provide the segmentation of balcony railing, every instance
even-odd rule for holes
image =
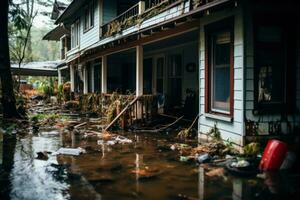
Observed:
[[[143,8],[142,4],[145,2],[141,1],[140,2],[136,4],[127,10],[123,13],[107,23],[102,26],[102,35],[105,37],[113,35],[121,31],[122,29],[131,27],[131,26],[135,25],[134,23],[136,20],[139,14],[141,14]]]
[[[183,15],[185,7],[189,1],[189,9],[190,11],[197,8],[216,0],[141,0],[136,4],[123,13],[101,27],[102,37],[109,37],[121,32],[124,30],[144,21],[145,20],[150,18],[166,10],[179,5],[179,4],[183,4],[182,11]]]
[[[145,0],[145,11],[147,11],[158,6],[162,4],[171,4],[179,0]]]

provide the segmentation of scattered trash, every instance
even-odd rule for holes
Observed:
[[[107,145],[111,145],[111,146],[116,144],[118,142],[116,141],[111,140],[106,142]]]
[[[212,160],[210,159],[212,159],[210,155],[206,153],[207,154],[203,154],[197,157],[197,161],[199,164],[206,163],[210,161]]]
[[[37,156],[36,159],[41,160],[48,160],[49,159],[48,154],[48,152],[44,152],[46,151],[42,152],[37,152]]]
[[[233,159],[234,157],[230,155],[226,155],[225,158],[226,159]]]
[[[83,153],[85,153],[85,150],[79,147],[77,148],[61,148],[56,152],[59,154],[68,155],[77,156]]]
[[[117,136],[117,138],[115,140],[119,143],[121,144],[132,143],[132,140],[129,139],[123,136]]]
[[[208,172],[204,173],[208,176],[211,177],[224,177],[225,173],[225,172],[224,168],[215,168],[217,169],[213,169]]]
[[[239,160],[241,161],[233,162],[231,163],[231,167],[242,168],[249,167],[250,165],[250,163],[248,161],[244,160]]]
[[[107,145],[112,146],[116,144],[128,144],[132,143],[132,140],[129,139],[123,136],[111,136],[111,134],[109,139],[111,140],[104,140],[104,137],[102,140],[98,140],[97,143],[98,145],[102,145],[106,144]]]
[[[285,143],[278,140],[269,140],[267,145],[265,149],[259,166],[260,170],[266,171],[269,170],[279,170],[286,156],[287,152],[287,146]]]
[[[171,145],[170,149],[174,151],[176,150],[176,149],[175,145]]]
[[[244,159],[240,160],[232,160],[226,164],[226,168],[231,174],[239,176],[247,177],[257,175],[258,171],[258,162],[257,160],[253,160],[249,161]]]
[[[195,157],[187,156],[180,156],[180,160],[179,158],[180,162],[188,162],[195,159],[193,158]]]

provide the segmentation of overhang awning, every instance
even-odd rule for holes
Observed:
[[[60,39],[63,35],[67,34],[71,34],[69,33],[71,32],[64,27],[65,26],[59,25],[57,26],[46,34],[42,39],[44,40],[53,41],[60,41]]]
[[[61,61],[42,61],[40,62],[32,62],[24,64],[22,64],[20,68],[19,68],[18,64],[12,63],[11,66],[11,70],[13,75],[35,76],[57,76],[57,67],[63,64],[65,62]]]

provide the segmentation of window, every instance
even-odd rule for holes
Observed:
[[[78,19],[74,24],[71,25],[71,47],[72,49],[78,46],[79,45],[80,31],[79,33],[80,29],[80,24]]]
[[[205,30],[206,38],[206,56],[205,60],[206,64],[205,69],[206,96],[205,109],[207,113],[215,113],[233,116],[233,27],[231,18],[221,23],[217,23],[212,25],[207,26]]]
[[[255,25],[254,38],[254,51],[255,55],[254,59],[255,101],[255,108],[254,110],[256,114],[262,114],[293,110],[294,98],[294,83],[295,53],[294,41],[295,41],[293,32],[281,17],[274,16],[269,18],[265,17],[261,18],[261,17],[254,20]]]
[[[92,27],[93,29],[94,23],[94,1],[91,1],[91,3],[89,3],[85,9],[84,14],[84,32],[85,32],[91,29]]]

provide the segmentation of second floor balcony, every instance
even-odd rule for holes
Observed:
[[[162,22],[166,20],[170,20],[171,19],[187,13],[207,4],[219,1],[217,0],[141,0],[119,15],[101,26],[102,38],[107,38],[105,37],[113,36],[129,28],[134,26],[138,26],[138,28],[143,28],[143,24],[147,21],[149,25],[157,24]]]

